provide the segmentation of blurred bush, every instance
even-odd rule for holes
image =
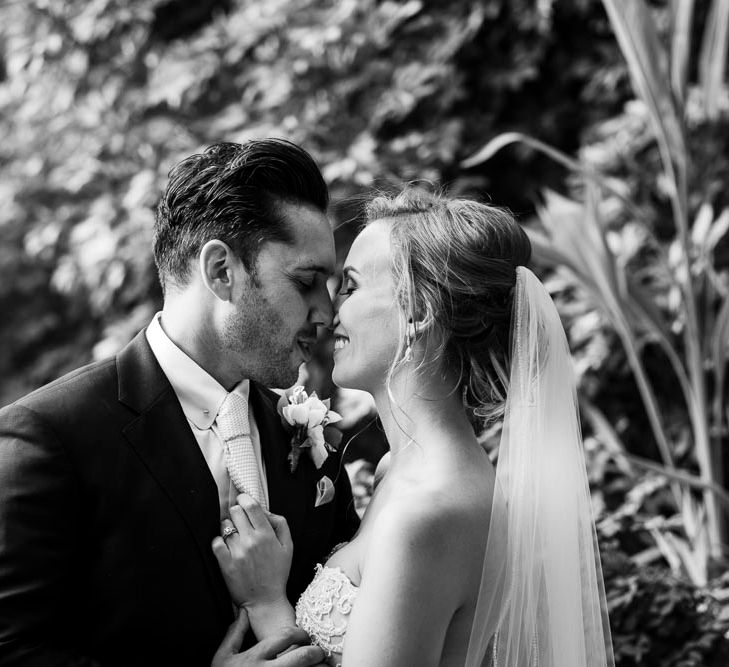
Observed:
[[[524,154],[504,158],[485,168],[463,170],[458,163],[494,132],[515,127],[539,135],[567,149],[576,149],[582,129],[619,108],[628,91],[626,74],[600,6],[588,1],[534,2],[530,0],[448,1],[202,0],[11,0],[0,5],[0,133],[4,149],[0,164],[0,304],[5,314],[0,340],[0,405],[81,363],[114,352],[146,323],[161,301],[150,255],[153,208],[173,163],[213,141],[279,135],[301,143],[318,157],[338,205],[333,212],[343,224],[359,215],[358,195],[370,188],[415,179],[449,182],[455,192],[489,195],[518,211],[531,211],[540,186],[560,184],[564,175],[548,161]],[[354,232],[354,224],[345,224],[336,233],[343,253]]]
[[[601,555],[616,664],[622,667],[644,665],[660,667],[718,667],[729,663],[729,575],[724,561],[709,561],[705,528],[689,503],[699,505],[698,496],[686,495],[685,515],[676,515],[670,480],[658,470],[645,471],[636,468],[626,459],[618,455],[613,445],[593,434],[584,439],[595,511],[599,518],[596,526]]]
[[[619,552],[612,552],[609,542],[602,552],[602,558],[616,664],[625,667],[644,665],[667,667],[723,667],[729,658],[729,615],[726,610],[726,603],[729,596],[729,579],[725,576],[710,590],[698,590],[687,582],[668,575],[664,568],[639,566]]]

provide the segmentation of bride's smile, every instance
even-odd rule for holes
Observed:
[[[342,349],[349,343],[349,339],[345,336],[335,333],[335,339],[334,350],[337,351]]]
[[[337,385],[367,391],[374,394],[384,383],[391,365],[397,354],[403,335],[403,317],[396,303],[394,282],[391,270],[391,246],[389,230],[385,223],[374,223],[366,227],[353,243],[344,265],[342,287],[335,301],[334,335],[335,339],[333,379]]]

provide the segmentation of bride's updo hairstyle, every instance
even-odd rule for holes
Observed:
[[[394,197],[380,196],[372,200],[366,207],[367,224],[377,220],[388,222],[391,230],[392,265],[397,299],[404,315],[401,349],[390,371],[390,376],[406,358],[408,321],[416,326],[416,339],[433,324],[440,335],[428,337],[428,358],[459,373],[458,389],[477,429],[503,413],[508,377],[509,331],[517,267],[528,262],[531,255],[531,246],[527,235],[508,211],[471,200],[453,198],[429,193],[417,188],[409,188]]]

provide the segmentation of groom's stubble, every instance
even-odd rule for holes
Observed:
[[[294,348],[297,331],[289,332],[283,317],[269,302],[259,287],[254,285],[246,294],[237,308],[226,321],[222,334],[222,343],[226,354],[235,359],[245,360],[244,377],[255,381],[264,386],[285,388],[293,385],[298,376],[298,366],[302,361],[295,358]]]

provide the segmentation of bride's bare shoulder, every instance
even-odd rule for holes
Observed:
[[[363,579],[368,575],[406,582],[418,587],[426,580],[445,608],[456,608],[469,598],[478,583],[482,568],[483,553],[488,526],[488,518],[483,512],[475,511],[473,504],[456,502],[445,492],[409,490],[389,497],[387,504],[381,507],[372,525],[362,564]],[[447,582],[447,587],[442,590],[440,584]]]
[[[380,508],[372,529],[375,540],[380,543],[387,543],[394,538],[410,548],[441,551],[444,544],[470,544],[474,537],[474,527],[478,526],[478,535],[486,531],[491,502],[491,493],[485,488],[474,490],[458,480],[442,483],[436,479],[418,484],[404,484],[389,494],[386,505]]]

